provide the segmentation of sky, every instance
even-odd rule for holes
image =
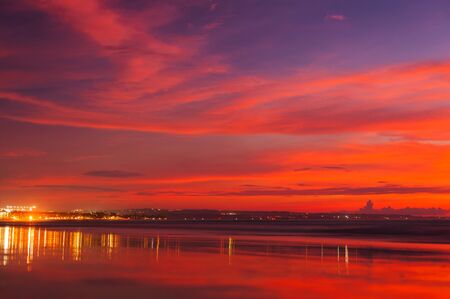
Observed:
[[[371,198],[377,207],[450,208],[450,16],[450,2],[436,0],[380,1],[194,0],[190,1],[66,0],[2,0],[0,4],[0,204],[34,204],[44,209],[191,208],[262,210],[322,211],[356,210]]]

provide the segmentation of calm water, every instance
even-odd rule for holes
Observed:
[[[223,232],[203,232],[184,230],[129,229],[107,228],[45,228],[7,226],[0,229],[0,298],[235,298],[450,298],[450,245],[402,243],[311,237],[286,236],[227,235]]]

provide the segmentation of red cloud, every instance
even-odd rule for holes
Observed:
[[[47,153],[40,151],[36,150],[24,149],[20,149],[18,150],[12,150],[8,151],[0,152],[0,158],[14,158],[33,157],[39,157],[44,155]]]
[[[360,73],[342,75],[320,74],[311,79],[304,75],[297,75],[278,79],[250,78],[242,78],[226,79],[209,82],[205,85],[186,88],[180,86],[162,93],[140,98],[140,91],[124,91],[123,97],[134,95],[126,105],[105,102],[103,98],[96,99],[94,94],[83,108],[73,108],[47,100],[10,93],[2,93],[0,98],[24,105],[32,105],[38,107],[39,114],[30,113],[22,116],[19,110],[9,114],[3,113],[2,117],[36,123],[125,130],[168,132],[194,134],[211,133],[278,133],[301,134],[323,134],[345,132],[378,132],[410,135],[430,138],[447,138],[449,130],[449,110],[445,104],[450,95],[450,90],[447,79],[450,74],[449,61],[383,68]]]
[[[341,14],[330,14],[326,15],[325,19],[327,20],[338,21],[342,21],[346,20],[346,16],[345,16]]]
[[[277,133],[297,135],[363,132],[403,135],[432,138],[448,138],[450,109],[445,105],[450,95],[448,80],[450,74],[449,61],[383,67],[356,73],[336,73],[312,69],[272,79],[262,75],[245,76],[237,73],[220,57],[202,54],[203,47],[208,41],[208,36],[181,34],[157,35],[159,28],[177,20],[180,14],[177,9],[168,5],[154,5],[137,15],[115,8],[107,7],[103,1],[91,1],[87,4],[80,5],[74,1],[56,0],[36,3],[37,7],[84,36],[98,47],[89,48],[89,54],[109,61],[113,66],[108,74],[84,74],[88,78],[97,78],[91,87],[70,92],[73,102],[64,102],[57,98],[45,99],[9,92],[1,92],[0,99],[14,102],[15,106],[2,112],[1,117],[31,123],[105,129],[191,134],[232,134]],[[83,75],[65,76],[65,84],[82,81]],[[24,76],[17,74],[22,80],[35,82],[37,76]],[[16,79],[14,75],[14,80],[6,80],[5,90]],[[342,15],[328,15],[333,19],[343,19]]]

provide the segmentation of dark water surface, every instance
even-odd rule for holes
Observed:
[[[211,298],[429,298],[450,298],[450,246],[438,236],[438,242],[405,242],[392,242],[391,238],[367,240],[345,236],[302,236],[298,234],[261,234],[250,231],[220,229],[204,230],[153,227],[143,228],[98,226],[93,227],[21,226],[8,225],[0,227],[0,298]]]

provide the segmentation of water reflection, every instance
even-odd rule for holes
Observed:
[[[422,295],[431,294],[436,298],[443,298],[437,287],[450,291],[449,257],[448,247],[436,248],[417,246],[413,248],[400,246],[382,247],[360,243],[355,245],[344,240],[337,242],[325,242],[321,239],[309,240],[293,237],[279,238],[247,236],[238,236],[153,232],[148,230],[106,231],[95,229],[64,229],[10,226],[0,228],[0,276],[4,272],[11,281],[6,290],[13,292],[15,280],[10,276],[19,269],[38,276],[21,277],[18,281],[34,279],[41,283],[40,277],[56,281],[69,279],[78,293],[78,288],[92,288],[92,282],[99,288],[109,288],[112,280],[114,286],[132,282],[153,289],[164,286],[162,293],[153,298],[171,298],[168,293],[185,288],[200,288],[199,292],[188,296],[182,291],[172,296],[187,298],[298,298],[292,294],[307,290],[312,293],[303,297],[320,298],[335,297],[378,298],[370,295],[359,296],[349,293],[351,289],[372,290],[374,283],[379,288],[395,288],[396,296],[413,298],[411,291],[420,291]],[[96,296],[96,298],[121,298],[115,292]],[[343,296],[334,294],[329,286],[339,289]],[[37,286],[36,291],[45,291]],[[55,295],[45,298],[59,298]]]
[[[60,256],[61,260],[81,261],[83,256],[83,251],[90,248],[102,248],[105,257],[111,258],[113,253],[114,249],[120,246],[125,247],[136,247],[136,243],[130,244],[128,238],[126,243],[120,243],[120,236],[114,233],[100,234],[88,233],[80,231],[62,231],[37,228],[31,226],[29,227],[0,227],[0,238],[2,258],[2,265],[6,266],[11,263],[24,264],[32,264],[35,258],[44,257],[49,255],[53,257]]]
[[[276,256],[282,254],[301,255],[302,250],[306,260],[320,256],[322,260],[333,255],[331,247],[325,248],[323,244],[315,246],[310,244],[297,244],[293,246],[261,243],[249,241],[241,241],[240,247],[234,237],[225,237],[219,238],[219,242],[213,239],[204,239],[197,243],[189,238],[156,235],[138,237],[134,236],[122,236],[118,233],[106,233],[42,229],[31,226],[29,227],[0,227],[0,240],[3,266],[13,263],[31,265],[35,259],[48,256],[55,257],[59,256],[62,261],[82,262],[84,256],[84,252],[91,249],[100,249],[100,258],[111,259],[118,253],[117,249],[140,248],[153,253],[157,262],[161,253],[167,255],[174,254],[178,256],[184,251],[190,252],[195,251],[226,253],[228,257],[228,261],[231,265],[233,255],[238,251],[242,254],[257,254],[262,250],[266,256]],[[344,244],[344,261],[347,266],[350,261],[349,248]],[[337,245],[337,263],[341,262],[341,245]]]
[[[184,236],[158,235],[131,235],[111,232],[107,233],[71,230],[60,230],[31,227],[0,227],[0,251],[2,255],[2,265],[6,266],[11,263],[31,265],[36,258],[50,256],[54,257],[59,256],[62,261],[68,260],[76,262],[83,260],[85,251],[92,249],[100,249],[100,258],[111,259],[119,254],[118,247],[122,250],[132,248],[144,249],[153,254],[156,261],[158,261],[160,254],[169,255],[174,254],[178,256],[184,251],[218,252],[221,256],[226,252],[230,264],[233,256],[237,251],[241,254],[253,254],[258,255],[264,252],[266,256],[294,256],[303,255],[305,259],[325,259],[334,257],[337,264],[345,263],[345,267],[348,269],[349,264],[358,262],[358,247],[351,248],[346,244],[331,245],[287,242],[283,243],[266,240],[237,240],[231,237],[202,238],[197,236],[195,239]],[[381,254],[384,252],[377,252],[376,247],[371,250],[365,248],[366,260],[372,260],[374,254]],[[422,251],[403,252],[406,258],[410,257],[420,258]],[[390,253],[396,253],[397,249]]]

